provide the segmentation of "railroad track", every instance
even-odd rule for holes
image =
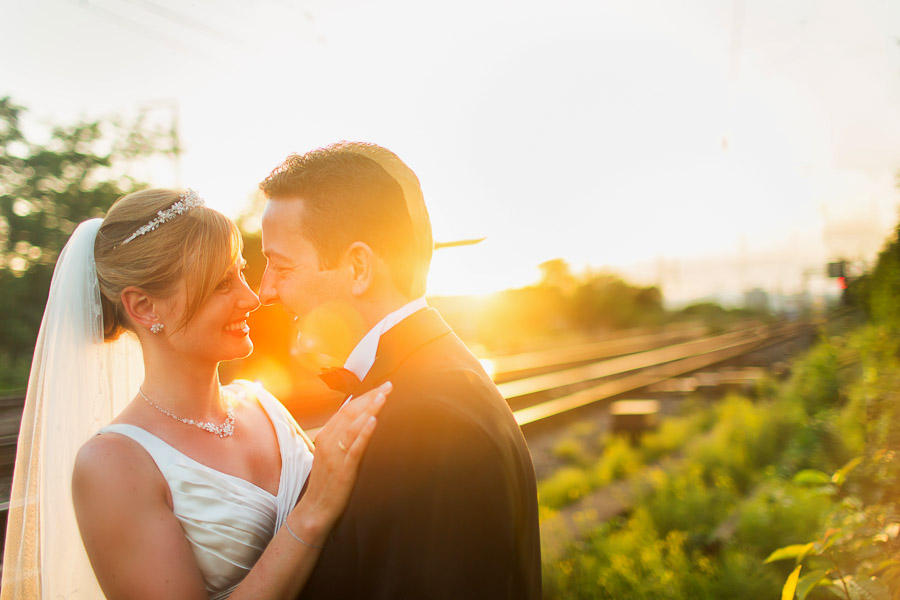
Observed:
[[[696,339],[706,335],[707,331],[706,327],[694,325],[669,328],[663,331],[648,333],[631,333],[607,339],[584,343],[570,344],[555,348],[509,355],[490,357],[481,359],[496,384],[501,384],[559,370],[596,362],[600,360],[641,352]]]
[[[573,413],[588,406],[595,406],[624,393],[646,387],[658,382],[705,368],[761,348],[815,332],[817,327],[809,322],[754,326],[718,335],[684,340],[698,331],[684,330],[669,333],[653,334],[492,359],[497,372],[498,387],[511,406],[518,424],[526,430],[540,423],[551,423],[560,416]],[[15,458],[16,445],[24,398],[24,393],[0,397],[0,501],[8,498]],[[318,429],[310,429],[309,434],[314,437]],[[5,507],[0,502],[0,513]]]
[[[511,406],[518,424],[524,428],[547,422],[585,407],[608,401],[616,396],[718,364],[759,349],[799,337],[813,335],[817,330],[817,325],[806,322],[793,322],[762,326],[757,326],[604,360],[499,384],[498,388]]]

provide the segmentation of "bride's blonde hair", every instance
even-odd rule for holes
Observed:
[[[133,330],[121,300],[122,290],[129,286],[136,286],[149,295],[161,298],[171,297],[183,277],[186,283],[186,309],[176,328],[184,326],[211,294],[242,253],[242,239],[236,224],[219,212],[204,206],[197,206],[162,223],[159,227],[122,244],[128,237],[157,217],[158,212],[167,210],[182,197],[183,191],[163,189],[149,189],[126,195],[114,203],[104,219],[95,241],[95,259],[101,296],[105,340],[113,340],[125,330]]]

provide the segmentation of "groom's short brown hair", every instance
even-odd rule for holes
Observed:
[[[362,241],[371,247],[388,264],[396,287],[411,299],[425,293],[425,280],[433,246],[430,224],[417,177],[394,153],[378,145],[353,142],[339,142],[301,155],[291,154],[259,186],[269,200],[303,199],[304,203],[303,234],[310,240],[317,252],[321,269],[334,268],[346,248],[355,241]]]

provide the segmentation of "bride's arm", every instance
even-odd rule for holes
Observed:
[[[136,599],[165,598],[204,599],[208,597],[200,571],[184,531],[172,511],[168,485],[153,461],[141,447],[121,435],[103,435],[92,438],[77,454],[72,484],[74,506],[82,539],[101,588],[109,600],[132,598]]]
[[[73,497],[80,530],[94,570],[107,599],[179,598],[187,600],[208,598],[200,571],[180,523],[172,512],[168,486],[150,457],[135,444],[114,434],[94,437],[78,452],[73,479]],[[286,520],[294,535],[285,526],[280,529],[249,574],[230,596],[231,600],[294,598],[310,575],[329,530],[344,508],[355,480],[357,467],[375,427],[375,417],[391,387],[386,384],[344,405],[317,436],[317,452],[306,493]]]

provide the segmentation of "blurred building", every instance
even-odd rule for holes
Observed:
[[[745,308],[754,312],[762,313],[769,312],[770,308],[769,296],[768,292],[760,288],[755,288],[744,292],[744,306]]]

